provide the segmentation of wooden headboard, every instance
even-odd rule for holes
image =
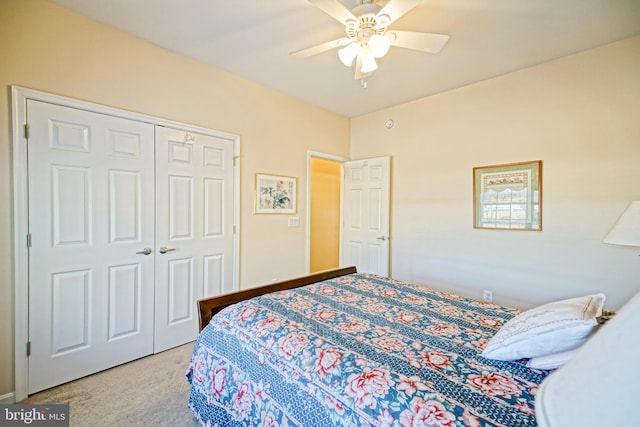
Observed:
[[[343,268],[328,270],[301,277],[270,284],[237,292],[198,300],[200,331],[205,328],[214,315],[224,308],[240,301],[268,293],[299,287],[318,282],[358,272],[355,266]]]

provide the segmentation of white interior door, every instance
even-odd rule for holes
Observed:
[[[342,212],[343,222],[341,242],[341,266],[355,265],[358,271],[388,276],[389,272],[390,174],[390,156],[343,163],[343,175]]]
[[[157,190],[156,203],[157,225],[155,347],[156,352],[194,340],[198,332],[197,299],[234,291],[233,255],[234,251],[234,185],[233,144],[229,140],[165,127],[158,127],[156,133],[157,144],[156,157]]]
[[[29,232],[32,240],[29,255],[29,337],[31,352],[28,362],[28,392],[32,393],[153,353],[153,324],[154,258],[151,251],[154,246],[154,130],[151,124],[30,100],[27,104],[27,118],[30,125],[28,145],[29,195]]]

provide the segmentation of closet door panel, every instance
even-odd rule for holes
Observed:
[[[194,340],[198,332],[197,299],[233,291],[234,217],[233,191],[234,187],[233,143],[225,139],[159,126],[156,131],[157,143],[156,172],[157,179],[156,214],[157,229],[155,347],[156,352]]]
[[[154,280],[154,257],[140,253],[146,248],[154,248],[154,127],[150,124],[28,99],[27,113],[30,129],[28,144],[29,196],[29,230],[33,243],[29,251],[29,339],[31,346],[28,392],[33,393],[153,353],[153,310]]]

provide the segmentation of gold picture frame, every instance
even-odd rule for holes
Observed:
[[[474,210],[474,228],[485,229],[542,231],[542,160],[487,166],[473,167]]]

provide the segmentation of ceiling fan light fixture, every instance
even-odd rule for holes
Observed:
[[[363,53],[362,60],[361,73],[369,73],[375,71],[378,67],[374,55],[369,48],[367,51]]]
[[[368,43],[375,58],[380,58],[384,56],[388,53],[391,44],[391,40],[385,35],[374,34],[376,35],[371,36]]]
[[[438,53],[449,38],[447,35],[411,31],[387,30],[395,21],[424,0],[307,0],[344,25],[346,36],[338,39],[290,53],[297,57],[304,58],[337,48],[340,61],[349,68],[356,62],[355,79],[360,81],[362,86],[366,88],[366,80],[378,67],[376,60],[385,56],[389,52],[391,46],[431,53]],[[350,3],[349,7],[343,3]],[[351,7],[354,2],[357,6]]]
[[[358,54],[359,50],[359,46],[355,43],[351,42],[346,46],[338,51],[338,55],[341,61],[345,66],[350,67]]]

